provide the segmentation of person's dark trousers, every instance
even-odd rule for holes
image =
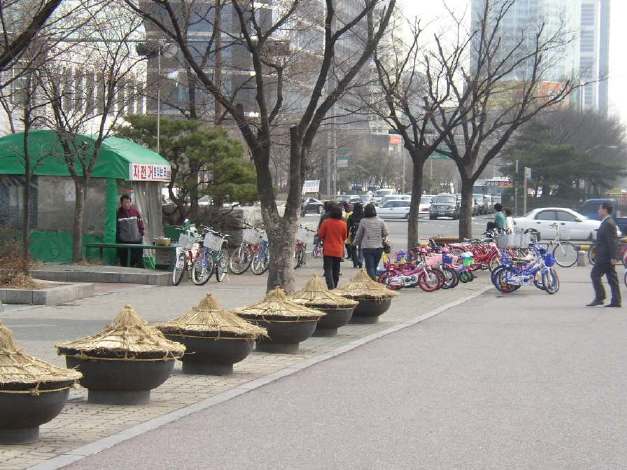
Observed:
[[[363,266],[363,259],[362,250],[356,246],[352,245],[351,244],[352,249],[352,253],[351,251],[353,266],[355,268],[362,268]]]
[[[120,266],[129,267],[129,259],[128,252],[130,249],[130,267],[143,267],[143,249],[118,248],[117,252],[118,254]],[[134,243],[137,244],[143,244],[142,240]],[[122,242],[118,241],[118,243],[132,243],[130,242]]]
[[[354,245],[346,243],[348,244],[345,245],[346,249],[346,255],[347,253],[346,259],[353,259],[353,253],[355,248]]]
[[[377,279],[377,268],[381,258],[383,252],[383,248],[364,248],[362,251],[367,273],[373,279]]]
[[[323,256],[323,265],[326,283],[329,290],[335,289],[339,283],[341,258],[339,257]]]
[[[611,290],[612,300],[611,298],[611,303],[615,305],[621,305],[622,301],[619,282],[615,267],[611,262],[603,262],[597,261],[594,266],[591,273],[591,277],[595,293],[595,301],[604,301],[606,297],[606,293],[601,281],[602,276],[605,275]]]

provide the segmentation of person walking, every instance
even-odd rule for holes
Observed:
[[[362,251],[368,275],[373,279],[377,279],[377,270],[383,251],[384,243],[389,234],[387,227],[383,221],[377,217],[375,206],[372,204],[367,204],[364,209],[364,217],[360,222],[357,232],[355,236],[354,244],[360,247]]]
[[[597,237],[595,245],[596,255],[596,260],[591,273],[591,278],[595,294],[595,299],[587,306],[592,307],[603,305],[606,297],[606,293],[601,281],[602,276],[605,275],[611,290],[611,302],[606,307],[621,308],[622,302],[620,288],[615,266],[618,262],[617,258],[618,244],[618,232],[616,224],[611,216],[613,212],[613,206],[609,203],[602,203],[599,208],[598,213],[599,217],[602,221],[597,233]]]
[[[348,242],[349,250],[354,268],[363,268],[363,259],[360,247],[355,242],[356,234],[361,221],[364,216],[363,203],[355,203],[353,206],[353,210],[347,221],[349,236]]]
[[[503,207],[500,203],[494,204],[495,214],[495,222],[494,222],[496,229],[500,232],[506,231],[507,225],[507,219],[505,214],[503,211]]]
[[[120,196],[120,206],[117,211],[116,240],[117,243],[131,244],[142,244],[145,228],[140,212],[132,204],[132,198],[127,194]],[[118,248],[118,255],[121,266],[141,267],[143,252],[142,248]],[[129,249],[130,251],[130,264],[129,261]]]
[[[323,263],[325,279],[329,290],[337,288],[339,284],[340,270],[341,262],[344,255],[344,245],[348,235],[347,225],[342,216],[342,209],[338,204],[334,204],[330,207],[328,216],[322,223],[317,234],[323,243]]]

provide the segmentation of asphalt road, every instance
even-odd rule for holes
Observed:
[[[617,469],[627,468],[627,349],[624,342],[627,319],[624,310],[588,309],[581,306],[591,298],[587,269],[561,271],[562,292],[552,297],[530,287],[506,298],[493,292],[428,320],[212,408],[140,436],[73,465],[73,469],[304,469]]]

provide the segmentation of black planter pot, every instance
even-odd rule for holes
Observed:
[[[186,352],[182,359],[184,373],[188,374],[211,375],[227,375],[233,373],[233,364],[237,363],[245,359],[249,355],[253,348],[254,340],[250,339],[232,338],[228,337],[219,339],[203,337],[198,337],[171,335],[166,334],[167,339],[186,345]]]
[[[300,342],[304,341],[312,336],[319,320],[284,321],[252,320],[258,325],[267,329],[269,338],[259,338],[256,342],[256,350],[265,352],[276,353],[293,353],[298,352]]]
[[[314,336],[336,336],[338,328],[344,326],[349,323],[353,315],[354,307],[342,308],[323,307],[312,305],[308,306],[327,314],[319,320],[317,326]]]
[[[0,392],[0,445],[33,443],[39,439],[39,426],[52,420],[62,411],[70,390],[66,389],[49,392],[43,392],[38,395],[6,393]]]
[[[375,323],[378,321],[378,317],[387,311],[391,305],[392,300],[389,296],[388,298],[379,299],[369,298],[356,298],[352,299],[359,302],[354,311],[351,321],[353,323]]]
[[[88,389],[88,401],[92,403],[120,405],[146,404],[150,398],[150,391],[164,383],[170,376],[174,366],[175,359],[152,361],[83,359],[71,356],[66,356],[66,361],[68,368],[76,368],[84,375],[79,384]]]

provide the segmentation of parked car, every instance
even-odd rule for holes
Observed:
[[[421,198],[419,205],[419,215],[429,215],[431,206],[432,200],[435,197],[432,195],[422,195]]]
[[[314,213],[321,214],[323,210],[323,206],[324,206],[323,202],[317,199],[310,197],[303,201],[301,212],[303,216],[308,213]]]
[[[473,215],[482,215],[487,214],[488,210],[486,204],[486,200],[484,194],[473,194],[473,199],[474,203],[473,208]]]
[[[560,227],[560,235],[563,239],[580,240],[594,240],[601,221],[590,219],[575,211],[567,208],[539,208],[533,210],[523,217],[514,218],[514,228],[537,233],[540,239],[553,239],[555,236],[555,228],[552,226],[557,222]]]
[[[383,198],[387,196],[393,195],[397,192],[394,189],[390,188],[386,188],[382,189],[376,190],[373,198],[373,201],[375,205],[380,205]]]
[[[381,207],[387,203],[387,202],[392,201],[400,200],[410,202],[411,200],[411,196],[409,195],[404,195],[396,194],[394,195],[386,196],[380,201],[379,206]]]
[[[384,219],[408,219],[410,210],[410,201],[406,200],[389,200],[382,205],[377,211],[379,216]]]
[[[460,205],[458,197],[454,194],[439,194],[432,199],[429,215],[430,220],[434,220],[440,217],[451,217],[454,219],[459,219],[460,213]]]

